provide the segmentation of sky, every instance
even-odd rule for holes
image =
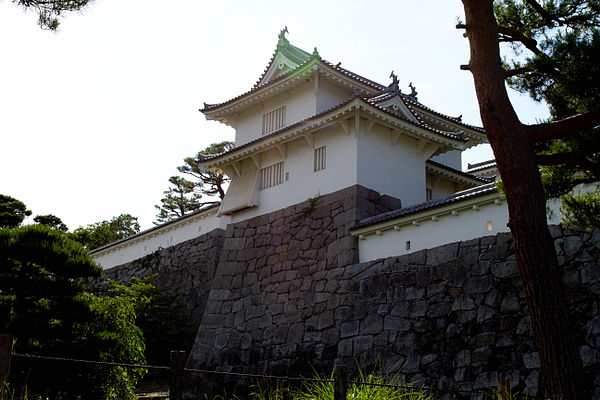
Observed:
[[[25,11],[9,0],[0,0],[0,193],[22,200],[35,215],[55,214],[72,229],[128,213],[138,217],[143,230],[152,227],[163,193],[185,157],[192,156],[211,143],[234,138],[233,129],[208,120],[197,110],[207,103],[220,103],[249,90],[262,73],[274,51],[279,31],[288,26],[287,40],[310,53],[315,46],[322,58],[382,84],[390,84],[390,71],[397,73],[402,91],[410,92],[409,83],[415,85],[420,103],[450,116],[462,115],[464,122],[481,126],[471,73],[458,68],[469,61],[468,41],[454,25],[464,15],[460,0],[322,1],[283,2],[279,1],[129,0],[96,0],[81,12],[65,14],[57,33],[39,29],[35,12]],[[518,93],[510,93],[516,110],[523,123],[533,123],[548,116],[547,108]],[[462,166],[494,157],[488,145],[481,145],[464,153]]]

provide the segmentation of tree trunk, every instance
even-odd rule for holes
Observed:
[[[469,66],[473,76],[483,124],[494,153],[499,171],[503,181],[509,212],[509,226],[512,233],[516,257],[532,322],[534,339],[541,363],[541,372],[547,394],[553,399],[589,399],[591,395],[584,387],[583,368],[577,347],[568,322],[568,312],[562,280],[562,272],[559,267],[553,242],[547,226],[544,194],[528,127],[520,122],[507,95],[504,81],[505,77],[499,54],[498,31],[491,0],[462,0],[465,10],[467,33],[470,42],[471,58]]]

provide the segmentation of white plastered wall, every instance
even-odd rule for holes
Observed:
[[[162,248],[166,248],[210,232],[218,228],[224,229],[230,221],[230,217],[216,217],[217,208],[213,208],[204,213],[196,214],[150,231],[136,236],[107,248],[91,254],[94,261],[106,269],[132,261],[150,254]]]
[[[316,99],[312,82],[310,81],[302,85],[291,89],[286,92],[270,99],[259,105],[254,106],[242,112],[232,124],[236,130],[235,141],[235,147],[239,146],[259,138],[262,136],[262,116],[286,104],[286,115],[285,119],[286,127],[307,118],[315,115],[316,105]]]
[[[357,152],[356,139],[343,134],[341,128],[334,126],[315,133],[315,149],[326,145],[326,168],[320,171],[314,172],[314,150],[303,137],[285,145],[286,158],[282,158],[281,154],[274,149],[260,154],[261,169],[282,161],[284,162],[284,180],[283,184],[260,190],[259,195],[259,206],[239,211],[232,215],[232,222],[236,222],[284,208],[305,201],[310,197],[331,193],[357,184],[356,167]]]
[[[350,97],[353,93],[348,89],[342,88],[320,77],[318,83],[318,91],[316,109],[317,114],[337,105]]]
[[[461,171],[462,165],[462,151],[458,150],[452,150],[433,157],[432,156],[431,160],[438,162],[442,164]]]
[[[420,221],[418,225],[412,225],[402,226],[399,231],[392,229],[380,231],[380,235],[374,234],[364,235],[364,239],[359,240],[359,260],[363,262],[386,257],[403,255],[420,250],[434,247],[453,242],[467,240],[483,236],[509,231],[506,225],[508,214],[506,203],[503,202],[499,205],[493,203],[478,207],[478,211],[471,209],[460,211],[457,216],[449,214],[442,216],[436,221],[429,219],[425,221]],[[491,230],[488,230],[488,222],[491,222]],[[407,242],[411,243],[407,250]]]
[[[417,153],[416,140],[403,135],[398,138],[397,142],[392,143],[390,136],[389,129],[376,125],[369,135],[361,134],[358,143],[358,184],[378,192],[382,195],[386,194],[400,199],[404,207],[426,201],[425,189],[426,185],[425,168],[425,159]]]
[[[427,188],[432,189],[432,199],[439,199],[445,197],[454,193],[458,191],[455,183],[443,177],[442,177],[428,173],[426,175],[427,184]]]

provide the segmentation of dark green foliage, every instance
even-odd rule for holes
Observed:
[[[185,308],[178,302],[181,296],[178,290],[155,283],[156,275],[141,278],[133,278],[129,285],[121,285],[109,280],[110,291],[127,300],[133,306],[137,317],[136,324],[142,331],[145,339],[146,347],[146,358],[149,363],[155,365],[170,365],[170,350],[190,350],[195,334],[189,322],[189,316],[184,312]]]
[[[52,214],[46,215],[39,215],[33,218],[36,223],[44,225],[57,230],[65,234],[68,230],[68,227],[64,224],[60,218]]]
[[[74,232],[69,235],[72,239],[82,244],[87,250],[92,250],[138,233],[141,229],[137,218],[129,214],[122,214],[108,221],[104,221],[88,225],[87,227],[79,227]]]
[[[156,217],[158,224],[167,222],[176,219],[201,208],[203,204],[200,200],[202,195],[195,192],[195,184],[181,177],[173,176],[168,181],[174,186],[162,193],[166,196],[161,200],[161,206],[155,205],[159,212]]]
[[[13,228],[18,226],[22,223],[26,216],[30,216],[32,212],[26,208],[26,205],[22,202],[10,196],[0,194],[0,228],[5,227]]]
[[[177,167],[178,171],[191,176],[197,180],[191,181],[178,176],[172,176],[168,181],[174,186],[162,193],[166,196],[161,200],[161,205],[154,205],[159,211],[156,224],[165,223],[183,216],[197,210],[206,205],[218,203],[214,196],[218,196],[219,200],[223,200],[225,193],[224,185],[229,182],[229,178],[219,173],[211,171],[204,171],[199,168],[199,162],[207,155],[219,154],[228,151],[233,147],[233,143],[229,141],[222,141],[224,142],[214,143],[202,150],[194,157],[188,157],[184,159],[184,165]],[[209,201],[201,201],[203,195],[211,197]]]
[[[222,141],[224,142],[213,143],[201,151],[194,157],[188,157],[184,159],[184,165],[177,167],[178,171],[192,176],[198,180],[196,183],[197,189],[201,194],[212,196],[217,195],[222,200],[225,194],[223,185],[231,180],[223,175],[216,172],[208,171],[203,171],[199,169],[198,164],[203,156],[219,154],[228,151],[233,148],[234,144],[230,141]]]
[[[15,3],[27,9],[34,9],[38,14],[38,23],[43,29],[56,30],[60,23],[58,19],[64,11],[74,11],[83,9],[91,0],[11,0]]]
[[[517,56],[508,67],[512,69],[523,68],[526,72],[518,74],[508,79],[509,86],[521,92],[529,94],[534,100],[546,102],[549,106],[552,120],[560,120],[574,115],[593,111],[600,103],[600,1],[556,0],[543,2],[542,10],[536,10],[529,2],[510,0],[496,1],[495,10],[499,25],[523,34],[528,45],[513,45]],[[535,144],[538,154],[555,155],[569,155],[568,159],[552,161],[541,166],[542,180],[547,198],[557,198],[570,193],[578,184],[592,184],[600,181],[600,127],[560,139],[549,140]],[[575,206],[578,197],[571,194],[564,198],[571,203],[562,206],[570,212],[569,220],[591,220],[595,217],[588,208]],[[529,50],[528,56],[523,57],[523,47]],[[509,43],[518,43],[510,40],[510,35],[503,35]]]
[[[592,230],[596,230],[600,229],[600,190],[597,186],[595,191],[583,194],[578,194],[570,193],[562,197],[562,209],[564,216],[563,223],[568,226]]]
[[[15,352],[60,357],[133,363],[144,362],[143,354],[144,346],[141,333],[135,325],[135,311],[125,298],[110,299],[95,297],[85,293],[88,278],[101,276],[102,268],[95,264],[82,246],[59,232],[42,225],[31,225],[12,229],[0,229],[0,331],[12,334],[16,339]],[[122,371],[118,368],[112,367],[40,361],[16,358],[13,363],[11,380],[18,386],[26,382],[30,389],[51,394],[63,393],[65,399],[81,396],[87,399],[132,399],[131,388],[142,371]]]

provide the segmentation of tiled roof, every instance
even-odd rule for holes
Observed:
[[[341,67],[339,63],[335,65],[325,60],[321,60],[323,63],[336,71],[341,73],[351,78],[372,87],[373,88],[379,90],[385,90],[387,87],[374,81],[373,81],[353,72]]]
[[[483,183],[488,183],[493,182],[493,178],[482,177],[458,170],[430,159],[431,160],[427,160],[427,163],[439,168],[444,169],[452,173],[463,176],[469,179],[476,180]]]
[[[381,214],[360,220],[349,230],[355,230],[364,227],[380,223],[397,218],[406,216],[427,210],[436,208],[476,197],[497,192],[496,186],[493,182],[488,184],[465,190],[440,199],[432,200],[422,203]]]
[[[415,106],[433,114],[440,116],[444,118],[452,121],[457,124],[461,125],[467,128],[478,131],[484,133],[484,128],[464,123],[462,121],[462,117],[452,117],[436,111],[426,106],[419,102],[414,100],[410,95],[402,94],[403,99],[406,100],[407,107],[411,108]],[[411,111],[415,111],[411,109]]]
[[[231,149],[226,152],[202,157],[199,161],[208,161],[222,157],[233,153],[239,150],[255,144],[264,141],[307,123],[339,109],[356,99],[360,100],[379,111],[383,112],[412,125],[429,131],[453,140],[467,141],[463,139],[461,134],[441,131],[433,128],[427,125],[417,123],[397,113],[375,104],[370,103],[366,97],[355,94],[337,105],[330,108],[322,112],[271,133]]]
[[[282,52],[287,58],[294,62],[298,64],[303,64],[311,58],[311,54],[297,47],[292,45],[286,40],[287,44],[283,45],[278,44],[267,66],[253,87],[254,88],[258,87],[260,83],[272,65],[278,52]]]
[[[296,69],[289,71],[273,79],[258,86],[255,86],[251,89],[231,99],[221,103],[211,104],[204,103],[204,108],[200,109],[200,112],[207,111],[230,104],[241,98],[242,98],[265,87],[273,84],[289,76],[305,65],[311,62],[315,58],[311,57],[303,63],[299,65]]]
[[[159,225],[153,227],[130,236],[108,244],[89,251],[90,254],[92,254],[121,243],[146,234],[172,224],[174,224],[188,218],[206,211],[215,207],[219,207],[221,203],[217,201],[217,203],[206,206],[199,209],[195,211],[178,218]]]
[[[496,167],[496,163],[495,159],[485,161],[481,162],[472,164],[470,163],[467,164],[467,171],[473,171],[494,167]]]

